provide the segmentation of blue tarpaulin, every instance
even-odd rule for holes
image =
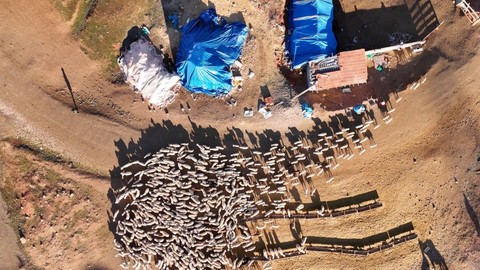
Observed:
[[[358,114],[363,114],[361,113],[365,112],[366,109],[364,105],[362,104],[360,104],[358,105],[354,107],[353,106],[353,111]]]
[[[306,103],[302,103],[301,106],[304,119],[305,118],[311,118],[313,114],[313,108],[310,104]]]
[[[292,68],[300,68],[310,61],[317,61],[336,53],[337,42],[334,34],[332,30],[333,12],[333,7],[332,0],[293,0],[289,9],[288,28],[286,42],[286,49],[290,59]]]
[[[232,88],[231,75],[229,68],[239,57],[249,31],[243,22],[236,22],[227,24],[226,21],[216,14],[215,9],[209,9],[202,12],[199,17],[191,21],[182,28],[182,36],[176,60],[177,73],[178,73],[183,86],[189,91],[195,93],[204,93],[211,96],[223,96],[229,93]]]

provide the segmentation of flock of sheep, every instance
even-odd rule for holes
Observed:
[[[156,153],[147,155],[144,163],[136,161],[123,166],[121,173],[125,186],[115,191],[116,199],[114,207],[113,222],[116,232],[115,247],[124,261],[121,266],[125,268],[144,269],[222,269],[226,268],[237,269],[245,265],[251,265],[255,262],[250,258],[259,256],[269,260],[286,256],[281,249],[267,250],[254,242],[252,236],[269,227],[279,226],[273,223],[246,222],[261,219],[266,219],[273,214],[281,214],[288,218],[292,212],[301,211],[304,206],[299,202],[291,209],[292,196],[290,192],[293,186],[301,185],[306,196],[313,196],[316,191],[311,179],[316,175],[326,174],[327,181],[333,180],[330,170],[338,166],[337,158],[341,157],[348,158],[354,156],[347,139],[354,137],[347,133],[345,137],[339,134],[331,136],[319,134],[318,144],[312,145],[299,141],[289,148],[274,143],[267,152],[252,151],[246,146],[233,145],[234,151],[227,151],[223,146],[211,147],[199,145],[193,147],[189,144],[172,144]],[[366,137],[354,143],[360,151],[364,151],[362,144]],[[300,253],[304,251],[305,238],[296,246]],[[271,266],[268,262],[263,268],[268,270]],[[324,207],[316,211],[321,215]]]

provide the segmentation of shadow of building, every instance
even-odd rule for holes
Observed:
[[[378,8],[368,9],[357,8],[357,5],[353,5],[353,9],[349,9],[345,3],[339,0],[334,0],[334,29],[338,42],[338,51],[343,51],[355,49],[365,48],[366,50],[377,49],[390,46],[389,38],[389,34],[397,33],[405,33],[411,35],[410,42],[421,40],[439,25],[439,22],[430,0],[404,0],[403,4],[397,5],[387,6],[381,1],[369,1],[369,6],[378,3]]]

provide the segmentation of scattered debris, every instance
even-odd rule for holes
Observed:
[[[306,103],[303,103],[301,104],[303,116],[305,118],[311,118],[313,114],[313,108],[310,104]]]
[[[416,44],[411,47],[412,48],[412,52],[415,53],[419,53],[423,51],[423,48],[421,44]]]
[[[168,18],[170,22],[171,22],[174,29],[177,30],[178,30],[179,26],[179,16],[175,14],[173,15],[169,15]]]
[[[342,89],[342,93],[352,93],[352,92],[350,87],[345,87]]]
[[[240,69],[243,67],[243,64],[237,60],[235,60],[233,64],[233,67],[236,67]]]
[[[396,33],[389,34],[389,44],[392,46],[406,43],[410,41],[412,37],[413,36],[407,33],[394,32]]]
[[[268,107],[273,106],[274,104],[273,99],[270,95],[269,97],[264,98],[265,105]]]
[[[252,79],[255,75],[255,74],[250,68],[249,71],[248,75],[249,79]]]
[[[249,108],[244,108],[244,116],[247,117],[252,117],[254,113],[253,114],[253,109]]]
[[[228,96],[225,100],[226,102],[230,107],[237,106],[237,102],[236,99],[232,98],[234,97]]]
[[[265,107],[261,107],[259,110],[259,111],[264,117],[266,119],[270,118],[272,116],[272,112],[270,111],[271,110]]]
[[[455,2],[459,2],[455,5],[459,7],[460,7],[462,11],[472,24],[472,26],[476,24],[480,21],[480,17],[478,12],[477,12],[471,7],[469,3],[468,3],[464,0],[460,0]]]
[[[388,67],[388,59],[386,55],[381,54],[373,57],[374,68],[379,71],[383,71],[384,69]]]

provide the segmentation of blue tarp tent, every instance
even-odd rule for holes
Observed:
[[[292,68],[300,68],[310,61],[320,60],[328,56],[336,53],[336,48],[337,44],[335,36],[332,30],[333,12],[333,7],[332,0],[292,0],[289,10],[287,38],[286,39],[286,49],[290,59]]]
[[[215,9],[209,9],[202,12],[199,17],[191,21],[182,28],[182,36],[176,60],[177,72],[184,87],[191,92],[196,93],[204,93],[211,96],[223,96],[229,93],[232,88],[231,75],[229,68],[239,57],[247,36],[248,30],[245,24],[241,22],[236,22],[227,24],[226,21],[217,15]]]

